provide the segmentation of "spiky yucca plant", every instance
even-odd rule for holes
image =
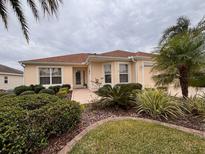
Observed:
[[[192,97],[191,97],[184,102],[183,103],[184,108],[184,112],[189,116],[195,117],[201,119],[205,119],[205,96],[204,94],[202,95],[196,95]]]
[[[144,113],[156,119],[166,119],[171,118],[173,119],[183,115],[181,109],[180,104],[175,101],[168,95],[163,91],[161,90],[144,90],[144,91],[138,94],[137,97],[137,108],[136,106],[137,112],[138,114]]]

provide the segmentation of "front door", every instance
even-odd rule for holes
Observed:
[[[75,79],[75,87],[78,88],[82,88],[83,86],[83,71],[79,69],[76,69],[75,72],[75,77],[74,75]]]

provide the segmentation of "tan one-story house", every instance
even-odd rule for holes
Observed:
[[[0,90],[11,90],[18,86],[22,85],[23,83],[23,72],[19,70],[13,68],[0,64]]]
[[[37,84],[41,84],[45,86],[57,85],[66,84],[70,84],[73,89],[78,88],[87,88],[91,90],[95,90],[101,85],[105,84],[109,84],[114,85],[120,83],[141,83],[145,87],[154,87],[154,82],[152,79],[152,74],[151,69],[153,64],[152,59],[152,54],[148,53],[140,52],[131,52],[119,50],[114,51],[106,52],[100,54],[86,53],[72,54],[68,55],[45,58],[22,61],[20,62],[24,68],[24,85]]]

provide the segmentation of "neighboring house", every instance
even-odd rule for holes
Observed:
[[[3,65],[0,64],[0,89],[7,90],[11,90],[15,88],[17,86],[19,86],[23,84],[23,72],[19,70]]]
[[[25,85],[36,84],[41,84],[45,86],[57,85],[64,84],[71,84],[72,88],[81,88],[88,87],[88,89],[94,90],[98,87],[95,82],[98,81],[103,84],[109,84],[114,85],[120,83],[141,83],[145,87],[154,87],[154,82],[152,79],[152,74],[151,69],[153,64],[151,58],[153,54],[141,52],[130,52],[126,51],[116,50],[117,51],[106,52],[101,54],[83,53],[75,54],[53,57],[46,58],[21,61],[20,62],[24,67],[24,81]]]

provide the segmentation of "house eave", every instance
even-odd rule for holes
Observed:
[[[23,76],[23,74],[13,73],[1,72],[0,71],[0,75],[5,75],[18,76]]]
[[[29,65],[27,64],[34,65],[86,65],[90,62],[98,62],[115,61],[124,61],[129,62],[127,61],[132,61],[132,59],[137,60],[148,60],[150,59],[151,61],[151,57],[139,56],[123,57],[119,57],[105,56],[92,55],[88,56],[88,57],[85,62],[78,63],[62,62],[44,62],[28,61],[20,61],[18,62],[22,65]]]
[[[19,61],[20,64],[26,65],[30,64],[28,65],[85,65],[85,62],[81,63],[74,63],[60,62],[38,62],[24,61]]]
[[[152,60],[152,57],[138,56],[132,56],[127,58],[130,58],[128,59],[141,60]]]
[[[131,60],[127,57],[117,57],[105,56],[101,56],[93,55],[91,56],[90,56],[87,58],[85,63],[88,64],[86,63],[93,62],[101,62],[116,61],[129,61]]]

